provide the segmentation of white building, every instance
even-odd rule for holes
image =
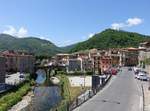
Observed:
[[[139,54],[139,58],[138,56],[139,60],[139,65],[143,65],[143,61],[146,59],[150,58],[150,42],[142,42],[144,43],[140,43],[139,48],[140,49]]]

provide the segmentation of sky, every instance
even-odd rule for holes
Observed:
[[[111,28],[116,30],[120,30],[120,29],[133,32],[137,32],[143,34],[150,35],[150,0],[0,0],[0,33],[4,33],[12,35],[19,37],[27,37],[31,36],[38,37],[42,39],[50,40],[50,41],[59,46],[64,46],[86,40],[91,37],[96,33],[100,32],[108,28]]]

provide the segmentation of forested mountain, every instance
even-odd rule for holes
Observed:
[[[79,43],[64,47],[58,47],[51,42],[46,40],[41,39],[34,37],[19,38],[11,36],[11,35],[4,34],[0,34],[0,51],[9,50],[25,51],[28,52],[33,53],[38,56],[41,55],[48,56],[52,56],[58,53],[76,52],[77,51],[95,48],[102,49],[114,48],[133,47],[138,47],[139,43],[144,41],[148,41],[150,40],[150,36],[148,36],[136,33],[123,31],[119,31],[110,29],[106,29],[100,33],[95,34],[94,36],[87,40]]]
[[[52,43],[49,41],[33,37],[20,38],[14,37],[10,35],[4,34],[0,34],[0,51],[9,50],[25,51],[27,52],[34,53],[36,55],[44,55],[51,56],[62,51],[61,48],[60,48],[56,46]]]
[[[89,49],[96,48],[102,49],[115,48],[132,47],[138,47],[139,43],[141,42],[150,40],[150,36],[146,36],[141,34],[131,32],[121,31],[114,30],[110,29],[106,29],[106,30],[100,33],[95,34],[95,35],[86,41],[78,43],[69,51],[72,52],[76,52],[76,51]]]

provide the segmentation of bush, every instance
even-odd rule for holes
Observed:
[[[92,75],[94,73],[91,71],[87,71],[84,73],[80,71],[76,71],[73,73],[68,73],[68,75],[78,76],[85,75]]]
[[[87,70],[86,75],[93,75],[93,72],[92,71],[88,71]]]
[[[67,73],[63,71],[57,71],[57,72],[58,75],[63,74],[61,75],[66,75]]]
[[[11,107],[21,100],[22,99],[22,95],[23,97],[26,93],[27,95],[27,93],[30,89],[30,84],[29,83],[25,83],[20,86],[19,87],[15,92],[8,93],[2,97],[0,99],[0,111],[6,111]]]

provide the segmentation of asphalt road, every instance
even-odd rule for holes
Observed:
[[[128,71],[128,69],[123,67],[122,72],[121,72],[117,75],[112,77],[111,81],[108,84],[105,88],[92,98],[88,101],[84,103],[80,106],[73,111],[142,111],[143,103],[142,93],[140,84],[138,84],[134,77],[134,75],[132,71]]]

